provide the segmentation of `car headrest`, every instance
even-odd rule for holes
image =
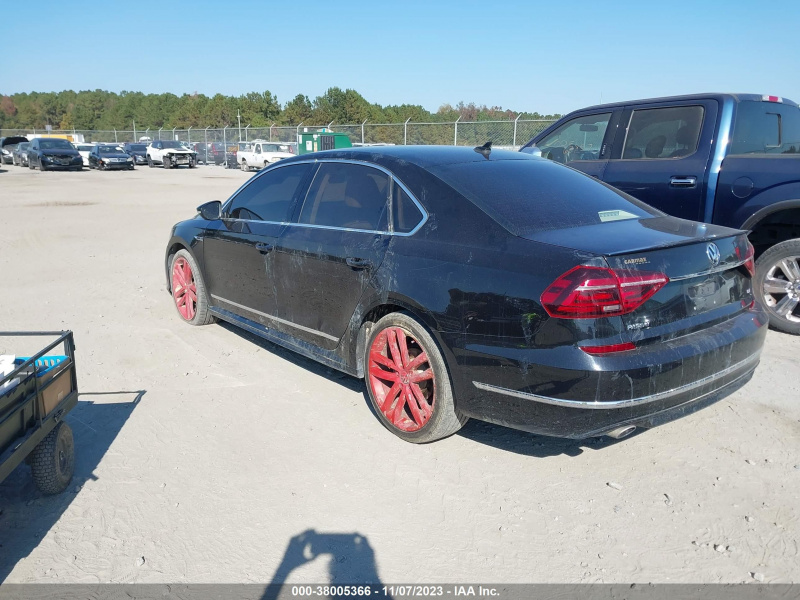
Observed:
[[[645,156],[648,158],[656,158],[660,156],[663,151],[664,147],[666,143],[666,137],[663,135],[659,135],[650,140],[646,146],[645,151]]]
[[[680,145],[688,146],[694,142],[693,138],[694,138],[692,130],[688,125],[686,125],[678,129],[676,133],[676,143]]]

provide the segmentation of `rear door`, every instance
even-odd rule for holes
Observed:
[[[234,195],[224,208],[224,215],[215,228],[208,231],[203,244],[206,283],[214,305],[266,326],[273,326],[270,318],[276,313],[273,251],[278,239],[293,209],[296,198],[313,167],[309,164],[298,164],[275,169],[256,177]]]
[[[535,145],[543,157],[569,166],[582,171],[598,179],[602,179],[609,158],[611,142],[614,138],[622,109],[610,110],[579,114],[537,141]],[[532,147],[524,147],[521,152],[532,153]]]
[[[702,220],[708,175],[708,168],[718,109],[718,101],[710,100],[644,104],[627,107],[622,115],[609,161],[602,178],[607,183],[671,215],[692,220]]]
[[[280,274],[276,287],[278,325],[284,332],[326,349],[335,349],[346,330],[357,305],[369,281],[382,262],[390,239],[388,203],[391,177],[385,172],[369,165],[338,161],[328,161],[320,164],[294,223],[285,229],[277,245],[274,259],[276,272]]]

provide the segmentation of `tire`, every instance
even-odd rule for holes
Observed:
[[[250,170],[249,165],[248,167],[247,161],[243,159],[241,163],[241,170],[246,172]]]
[[[184,321],[195,326],[210,324],[215,320],[210,311],[203,279],[196,262],[190,253],[184,249],[180,249],[172,258],[170,262],[170,275],[172,296],[177,312]]]
[[[39,168],[40,172],[44,172],[47,171],[47,168],[45,164],[40,159]]]
[[[793,239],[776,244],[764,252],[756,262],[756,275],[754,279],[754,288],[757,298],[765,307],[769,315],[769,323],[772,328],[789,334],[800,335],[800,239]]]
[[[75,463],[74,441],[72,431],[68,424],[62,421],[39,443],[30,455],[30,460],[33,478],[39,490],[45,494],[57,494],[64,491],[72,479]]]
[[[167,157],[163,157],[162,161],[162,165],[164,169],[169,169],[172,167],[170,159]]]
[[[153,168],[154,168],[154,164],[150,155],[147,155],[147,161],[148,167]]]
[[[190,159],[188,165],[189,168],[191,169],[195,168],[196,164],[195,163],[192,159]]]
[[[35,167],[32,161],[29,158],[28,164],[28,168],[31,170],[35,170]]]
[[[374,325],[367,341],[364,358],[366,387],[373,407],[383,425],[400,438],[411,443],[427,443],[447,437],[455,433],[467,422],[468,418],[458,413],[455,407],[450,376],[439,346],[425,327],[409,314],[398,311],[385,316]],[[428,375],[422,379],[411,380],[415,376]],[[419,362],[419,357],[424,354],[426,359]],[[401,365],[400,370],[396,367],[398,360]],[[376,354],[383,359],[375,359]]]

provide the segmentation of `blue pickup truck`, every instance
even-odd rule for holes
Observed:
[[[570,113],[533,138],[520,151],[555,160],[587,173],[673,216],[747,230],[757,253],[755,289],[769,313],[772,328],[800,335],[800,109],[796,103],[776,96],[722,93],[668,97],[594,106]]]

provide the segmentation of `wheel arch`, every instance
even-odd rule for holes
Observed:
[[[165,255],[165,272],[167,283],[167,292],[172,293],[171,286],[170,265],[173,257],[179,250],[185,250],[190,253],[197,263],[197,258],[192,250],[191,245],[182,238],[178,236],[173,236],[167,246],[167,251]]]
[[[800,199],[791,199],[772,204],[759,210],[749,217],[742,225],[742,229],[750,230],[749,238],[755,247],[758,255],[771,246],[788,240],[800,238]]]

